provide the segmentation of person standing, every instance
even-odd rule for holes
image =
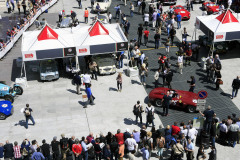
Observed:
[[[11,14],[11,10],[10,1],[9,0],[6,1],[6,6],[9,14],[10,12]]]
[[[216,86],[216,90],[220,89],[219,88],[219,86],[222,80],[220,79],[222,78],[220,70],[215,69],[217,70],[215,70],[216,84],[215,82]]]
[[[124,24],[124,28],[127,35],[129,34],[130,24],[130,23],[127,19]]]
[[[95,0],[91,0],[91,6],[92,10],[95,2]]]
[[[115,18],[118,19],[120,18],[120,5],[118,5],[115,7],[113,8],[117,11],[116,12]]]
[[[233,80],[232,85],[232,89],[233,87],[232,92],[232,99],[235,97],[237,97],[238,90],[240,86],[240,83],[239,76],[237,76],[236,79]]]
[[[68,138],[65,137],[65,134],[61,134],[62,139],[61,137],[60,142],[62,156],[62,159],[65,160],[66,160],[67,150],[68,152],[69,148]]]
[[[151,103],[148,103],[148,105],[145,110],[146,116],[146,129],[148,125],[148,124],[152,124],[153,127],[154,125],[154,109],[151,105]]]
[[[175,160],[182,160],[182,159],[184,152],[184,148],[182,144],[180,143],[180,139],[178,139],[176,144],[174,144],[172,150],[173,150],[173,154],[172,158]]]
[[[31,158],[34,160],[42,160],[43,159],[44,160],[45,158],[41,152],[41,150],[39,146],[36,151],[36,152],[33,153]]]
[[[92,93],[91,89],[91,85],[90,83],[86,89],[86,91],[88,99],[88,103],[91,105],[95,105],[94,100],[95,98]]]
[[[189,66],[191,66],[191,62],[192,52],[192,47],[191,43],[188,43],[186,50],[186,54],[185,63],[185,67],[188,63]]]
[[[229,128],[229,136],[228,145],[233,147],[234,148],[238,140],[239,139],[238,134],[240,130],[238,125],[236,124],[236,120],[233,120],[233,121]]]
[[[155,28],[156,27],[157,13],[157,12],[156,9],[152,15],[152,27]]]
[[[130,4],[130,17],[133,17],[134,7],[134,6],[131,2]]]
[[[4,148],[4,159],[12,159],[14,156],[14,152],[13,145],[14,144],[10,143],[9,142],[7,139],[6,143],[3,148]]]
[[[50,146],[51,145],[47,144],[45,139],[43,139],[42,142],[43,145],[41,147],[42,152],[46,160],[51,160],[50,150]]]
[[[143,160],[149,160],[150,156],[149,158],[149,150],[148,152],[149,147],[147,145],[141,149],[142,155]]]
[[[124,51],[120,51],[122,52],[118,52],[118,54],[116,55],[118,55],[119,69],[122,68],[123,68],[123,63],[124,55]]]
[[[194,92],[195,86],[195,77],[193,76],[189,77],[192,79],[189,81],[188,82],[190,83],[190,87],[189,92]]]
[[[187,160],[193,160],[194,158],[194,145],[191,140],[192,139],[188,139],[187,146],[186,145],[185,149],[187,156]]]
[[[28,129],[28,124],[29,118],[32,122],[34,126],[35,124],[35,122],[33,117],[32,116],[31,112],[33,112],[33,111],[29,106],[29,104],[26,104],[26,109],[25,107],[24,112],[26,119],[26,129]]]
[[[141,3],[142,15],[144,15],[146,6],[145,0],[143,0]]]
[[[20,1],[17,2],[17,6],[19,13],[20,16],[20,10],[21,6]]]
[[[174,39],[174,38],[176,35],[176,31],[174,26],[172,25],[170,32],[171,44],[172,45],[173,45]],[[168,52],[169,54],[169,49]]]
[[[136,141],[133,137],[133,133],[132,135],[131,133],[130,138],[128,138],[125,140],[125,144],[127,148],[127,152],[130,153],[135,153],[136,148],[137,150],[137,145]]]
[[[85,74],[83,76],[83,83],[85,84],[85,88],[87,88],[91,83],[91,78],[89,74],[88,75],[86,71]]]
[[[150,32],[149,32],[147,27],[146,26],[144,33],[144,45],[146,46],[148,42],[148,39]]]
[[[77,94],[80,95],[81,93],[81,89],[80,91],[81,87],[81,83],[82,85],[80,74],[80,72],[79,72],[75,74],[73,80],[76,85]]]
[[[158,86],[160,73],[161,73],[161,69],[159,68],[155,73],[154,77],[155,81],[155,88],[159,87]]]
[[[208,134],[210,131],[213,119],[214,113],[214,112],[215,111],[211,110],[211,106],[209,105],[207,109],[208,110],[206,110],[202,113],[203,112],[199,111],[200,114],[206,118],[204,122],[204,129]]]
[[[15,8],[14,1],[15,0],[10,0],[12,7],[13,7],[12,12],[13,12]]]
[[[81,141],[82,151],[82,156],[84,160],[88,160],[88,150],[89,148],[87,146],[87,139],[84,137],[82,137],[82,143]]]
[[[149,13],[147,12],[145,12],[144,17],[144,25],[147,27],[149,24]]]
[[[14,144],[13,148],[14,154],[14,159],[17,160],[22,160],[21,150],[21,146],[19,146],[17,141],[15,141]]]
[[[22,3],[21,2],[24,12],[25,16],[26,14],[26,2],[27,1],[23,0]]]
[[[162,102],[163,106],[163,116],[169,116],[168,111],[170,103],[170,100],[172,100],[172,96],[171,98],[170,93],[171,92],[167,91],[167,94],[163,96]]]
[[[73,144],[72,149],[73,152],[75,157],[75,160],[81,160],[82,159],[81,155],[82,149],[82,147],[79,141],[79,139],[76,139],[75,142],[75,144]]]
[[[165,144],[165,140],[164,135],[163,137],[161,133],[157,139],[157,151],[158,149],[157,154],[160,160],[163,159],[163,151]]]
[[[84,15],[85,22],[87,25],[88,21],[89,13],[87,9],[88,8],[85,8]]]
[[[144,64],[142,66],[141,64],[140,74],[141,78],[140,76],[141,80],[142,85],[146,86],[144,85],[146,85],[146,80],[147,70]]]
[[[82,0],[77,0],[79,7],[79,9],[82,9],[82,3],[81,5],[82,1],[81,3]]]
[[[166,56],[168,56],[170,49],[170,44],[171,46],[169,39],[169,37],[166,41],[165,46],[166,52]]]
[[[91,61],[89,64],[89,68],[92,74],[91,77],[91,79],[93,79],[97,80],[97,63],[95,61]]]
[[[137,104],[135,104],[133,109],[134,113],[134,114],[136,117],[136,125],[138,122],[138,116],[140,120],[140,124],[142,124],[142,118],[143,108],[141,104],[140,105],[140,101],[137,101]]]
[[[60,160],[60,150],[59,152],[60,144],[58,140],[57,142],[57,138],[58,137],[54,136],[52,141],[51,144],[53,155],[53,160]]]
[[[118,92],[121,92],[122,90],[122,73],[120,72],[117,77],[116,80],[117,80],[117,84]]]
[[[172,89],[171,83],[173,75],[173,73],[170,69],[169,67],[166,75],[166,82],[169,89]]]
[[[176,15],[177,23],[177,29],[180,29],[181,27],[182,16],[181,16],[179,11],[177,17]]]
[[[157,31],[155,35],[154,34],[155,44],[155,49],[158,49],[160,44],[160,35]]]
[[[142,39],[143,29],[143,25],[141,24],[139,24],[138,31],[137,30],[138,38],[138,42],[140,46],[142,43]]]

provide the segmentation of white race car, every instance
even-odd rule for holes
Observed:
[[[115,55],[111,54],[101,54],[99,55],[93,56],[92,59],[94,61],[98,64],[97,65],[98,72],[100,75],[113,74],[116,72],[116,60]]]
[[[100,9],[100,13],[103,13],[108,12],[109,7],[110,7],[112,0],[96,0],[94,4],[93,9],[94,12],[98,12],[97,8],[96,8],[99,3]]]

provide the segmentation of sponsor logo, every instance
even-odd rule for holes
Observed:
[[[30,54],[25,54],[25,58],[33,58],[33,54],[32,53]]]
[[[216,35],[216,39],[223,39],[223,35]]]
[[[120,46],[123,47],[124,47],[124,43],[121,43]]]
[[[8,107],[8,105],[6,104],[2,104],[3,109],[4,108]]]
[[[72,52],[72,49],[70,48],[69,47],[68,52]]]
[[[79,49],[79,53],[86,53],[87,52],[87,48],[82,48],[84,49]]]

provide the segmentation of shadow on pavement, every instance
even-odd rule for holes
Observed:
[[[109,91],[118,91],[116,88],[110,87],[109,86]]]
[[[14,126],[18,126],[18,125],[22,126],[26,128],[26,121],[24,120],[20,120],[19,122],[14,125]],[[31,125],[33,124],[28,124]]]
[[[17,59],[13,59],[12,69],[11,76],[11,81],[14,82],[15,82],[15,79],[19,77],[20,77],[21,72],[21,68],[17,67],[16,60]]]

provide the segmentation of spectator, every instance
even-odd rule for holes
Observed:
[[[26,15],[26,2],[27,1],[23,0],[21,4],[23,8],[24,12],[24,15]]]
[[[151,105],[151,103],[148,103],[148,105],[145,110],[146,116],[146,129],[148,126],[148,124],[152,124],[153,127],[154,125],[154,109]]]
[[[160,133],[157,139],[157,151],[158,149],[157,154],[159,159],[163,159],[163,151],[165,144],[165,140],[164,136]]]
[[[115,134],[116,139],[119,145],[122,144],[124,144],[124,134],[120,132],[122,131],[119,129],[117,130],[117,134]]]
[[[197,128],[194,128],[191,124],[188,132],[188,138],[191,139],[191,140],[194,144],[197,134],[198,134],[198,131],[195,129]],[[216,129],[216,126],[215,127]]]
[[[230,98],[234,99],[232,98],[237,97],[238,90],[240,86],[240,83],[239,76],[237,76],[236,79],[233,80],[232,85],[232,89],[233,87],[232,92],[232,97]]]
[[[108,143],[104,149],[103,156],[105,160],[110,160],[111,158],[111,152],[109,144]]]
[[[173,148],[173,152],[171,153],[173,153],[172,158],[175,160],[181,160],[183,156],[184,150],[183,146],[182,145],[180,142],[180,140],[178,139],[176,144],[174,144],[172,150]]]
[[[110,144],[111,156],[111,160],[113,159],[114,156],[116,160],[118,156],[118,148],[119,144],[117,142],[115,137],[113,137],[112,142]]]
[[[67,151],[69,148],[68,140],[65,136],[65,134],[61,134],[62,139],[61,137],[60,142],[62,157],[64,159],[66,159],[66,155]]]
[[[155,44],[155,49],[158,49],[159,47],[160,39],[160,35],[157,31],[155,35],[154,34]]]
[[[42,153],[46,160],[51,160],[50,150],[50,146],[47,142],[46,144],[46,140],[44,138],[42,141],[42,146],[41,147]]]
[[[202,113],[200,110],[199,113],[207,119],[205,120],[204,124],[204,129],[208,134],[210,132],[211,126],[213,119],[214,112],[215,111],[211,110],[211,106],[209,105],[207,109],[208,110],[206,110]]]
[[[145,12],[144,17],[144,25],[147,27],[149,24],[149,13],[147,12]]]
[[[39,146],[36,151],[36,152],[33,153],[31,158],[34,160],[45,160],[45,158],[41,152],[40,153],[41,150]]]
[[[140,132],[135,129],[134,129],[132,134],[134,139],[138,145],[139,147],[140,143]]]
[[[177,17],[176,15],[177,23],[177,29],[180,29],[181,27],[182,16],[181,16],[179,11]]]
[[[95,104],[94,102],[95,98],[92,93],[91,89],[91,85],[90,83],[86,89],[86,91],[88,99],[88,104],[92,105],[96,105]]]
[[[220,125],[220,138],[219,136],[220,142],[221,144],[225,144],[226,142],[227,134],[228,130],[225,119],[223,119],[221,124]]]
[[[13,145],[14,144],[10,143],[9,142],[7,139],[6,143],[3,148],[4,148],[4,159],[12,159],[14,156],[14,152]]]
[[[154,77],[155,81],[155,88],[159,87],[158,86],[160,73],[161,73],[161,69],[159,68],[155,73]]]
[[[124,142],[125,142],[127,138],[131,138],[131,134],[129,129],[127,128],[125,132],[124,133]]]
[[[122,90],[122,74],[120,71],[116,79],[117,80],[117,84],[118,92],[121,92]]]
[[[166,78],[166,82],[169,89],[172,89],[171,83],[173,75],[173,73],[170,69],[169,67],[167,70]],[[169,57],[167,61],[168,62],[169,61]],[[165,63],[166,63],[166,62],[165,61]],[[172,64],[170,64],[170,65],[171,65]],[[169,63],[168,63],[168,64],[169,64]]]
[[[60,149],[60,144],[58,140],[57,142],[57,138],[55,135],[53,138],[53,142],[52,140],[51,144],[53,155],[53,159],[56,160],[60,160],[60,152],[59,147]]]
[[[72,149],[73,152],[75,157],[75,160],[81,160],[82,159],[81,155],[82,149],[82,147],[79,141],[79,139],[76,139],[75,142],[75,144],[73,144]]]
[[[127,149],[128,153],[135,153],[136,148],[137,150],[137,145],[136,141],[133,137],[133,134],[131,134],[130,137],[125,140],[125,142]]]
[[[123,160],[124,154],[124,148],[125,150],[124,144],[119,144],[119,151],[118,152],[119,156],[119,160]]]
[[[95,139],[94,141],[93,133],[91,132],[90,132],[86,139],[87,139],[87,143],[89,144],[90,143],[94,143]]]
[[[146,68],[144,64],[142,66],[141,64],[140,74],[141,78],[140,76],[142,85],[144,85],[145,87],[146,83],[146,78],[148,70]]]
[[[149,150],[148,152],[149,147],[147,146],[146,146],[141,149],[142,155],[143,160],[149,160],[150,156],[149,155]]]
[[[80,74],[82,73],[79,72],[75,74],[73,78],[74,84],[76,84],[76,86],[77,94],[80,95],[81,93],[81,89],[80,91],[81,87],[81,83],[82,85]]]
[[[62,22],[62,19],[64,16],[65,11],[63,10],[62,9],[59,13],[59,23]]]
[[[172,125],[172,136],[177,135],[179,134],[181,130],[180,129],[177,125],[177,122],[174,122],[174,125]]]
[[[72,145],[75,144],[75,136],[71,136],[71,138],[69,138],[68,142],[70,150],[72,151]]]
[[[10,0],[12,7],[13,7],[12,12],[13,12],[15,8],[14,1],[15,0]]]
[[[150,33],[147,28],[146,26],[144,33],[144,45],[146,46],[148,42],[148,37]]]
[[[36,140],[32,140],[32,145],[30,146],[31,150],[33,153],[36,152],[37,152],[37,148],[39,147],[37,141]]]
[[[88,160],[88,151],[89,147],[87,147],[87,139],[84,137],[82,137],[82,143],[81,141],[82,151],[82,157],[84,160]]]
[[[212,146],[216,147],[215,146],[215,141],[217,134],[217,128],[216,123],[216,119],[213,119],[212,124],[210,131],[210,137],[212,144]]]
[[[168,150],[170,146],[169,146],[171,142],[172,137],[171,134],[172,132],[169,125],[167,125],[165,131],[165,139],[166,147]]]
[[[217,152],[215,147],[213,146],[211,146],[211,152],[209,154],[209,160],[217,160]]]
[[[23,140],[23,141],[21,145],[21,148],[22,152],[23,160],[28,160],[30,155],[29,152],[30,148],[30,144],[31,145],[29,140],[27,139]]]
[[[127,19],[124,24],[125,33],[128,35],[129,34],[130,24],[130,23]]]
[[[240,130],[239,131],[239,127],[236,123],[236,120],[233,120],[233,121],[229,128],[229,132],[228,136],[229,134],[228,145],[233,147],[234,148],[236,144],[239,137],[238,138],[238,133]]]
[[[163,108],[163,114],[161,115],[165,116],[169,116],[168,111],[170,103],[170,100],[172,100],[172,96],[171,98],[170,93],[168,90],[166,96],[165,94],[162,100]]]
[[[176,31],[174,26],[172,25],[170,32],[171,44],[173,46],[174,39],[176,35]],[[166,49],[167,54],[169,54],[169,50],[170,46],[169,45],[168,50],[166,47],[167,51]]]
[[[7,6],[8,13],[12,13],[11,12],[10,0],[7,0],[6,3],[6,8]]]
[[[191,140],[192,139],[188,139],[187,145],[185,149],[187,156],[187,160],[193,160],[194,158],[194,145]]]
[[[81,1],[83,0],[77,0],[79,7],[79,9],[82,9],[82,2]]]
[[[131,2],[130,5],[130,9],[129,7],[130,11],[130,17],[133,17],[134,7],[134,6]]]
[[[141,24],[140,23],[137,31],[138,39],[139,46],[140,45],[142,44],[142,39],[143,29],[143,25]]]
[[[135,104],[133,109],[134,113],[134,114],[136,117],[136,125],[138,122],[138,116],[140,120],[140,124],[142,124],[142,118],[143,108],[141,104],[140,105],[140,101],[137,101],[137,104]]]
[[[197,158],[196,156],[197,160],[198,160],[203,157],[204,153],[204,145],[200,145],[199,150],[198,148]]]

